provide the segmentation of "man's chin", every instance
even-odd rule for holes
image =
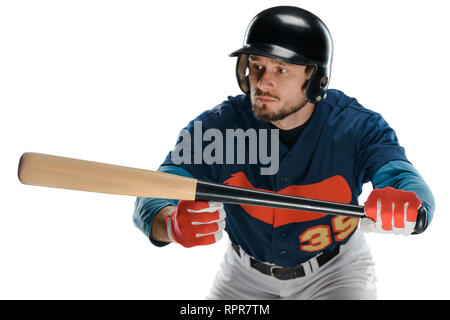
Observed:
[[[269,119],[273,116],[273,112],[270,112],[267,110],[268,108],[266,104],[261,105],[259,104],[252,104],[252,109],[253,113],[256,118],[257,119],[263,121],[273,121]]]
[[[265,111],[261,111],[261,109],[253,109],[253,113],[256,119],[263,121],[269,122],[270,121],[277,121],[282,119],[285,118],[285,115],[281,115],[273,112],[268,112],[266,109]]]
[[[253,113],[256,119],[263,121],[269,122],[270,121],[279,121],[284,119],[285,118],[298,111],[307,103],[305,101],[305,103],[294,108],[286,109],[282,109],[277,112],[269,111],[270,109],[267,105],[263,104],[262,106],[257,104],[253,105],[252,106]]]

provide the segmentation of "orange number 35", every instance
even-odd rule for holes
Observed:
[[[300,246],[301,251],[311,252],[320,251],[324,249],[329,246],[332,242],[332,237],[330,227],[326,225],[319,225],[308,229],[303,232],[299,237],[300,243],[307,243]],[[335,234],[334,240],[339,242],[344,240],[354,231],[357,226],[359,222],[359,218],[354,218],[343,216],[335,216],[331,221],[333,230]]]

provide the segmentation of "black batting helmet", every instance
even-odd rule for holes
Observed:
[[[314,66],[314,72],[307,84],[306,91],[306,98],[313,103],[318,102],[325,98],[330,77],[333,48],[332,39],[329,31],[325,24],[315,15],[303,9],[290,6],[279,6],[264,10],[255,16],[248,26],[242,48],[230,54],[231,57],[237,56],[236,74],[240,88],[245,93],[249,93],[249,82],[246,73],[248,65],[248,55],[253,54],[281,60],[289,63],[301,65]]]

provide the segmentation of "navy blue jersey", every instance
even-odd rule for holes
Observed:
[[[245,145],[246,154],[244,163],[239,163],[238,158],[243,149],[236,146],[232,149],[223,148],[223,161],[218,163],[206,163],[202,161],[194,144],[200,140],[192,139],[192,148],[186,152],[192,152],[191,162],[175,164],[197,179],[242,187],[310,198],[345,203],[357,204],[364,183],[370,181],[377,170],[389,161],[396,160],[408,161],[403,148],[399,145],[395,132],[379,114],[363,107],[354,99],[337,90],[329,89],[325,100],[316,104],[314,111],[307,124],[291,149],[279,142],[279,166],[276,174],[261,174],[261,168],[267,167],[267,163],[252,163],[249,142]],[[337,244],[347,243],[357,227],[360,219],[289,210],[225,204],[226,216],[226,230],[231,241],[239,246],[257,260],[276,264],[282,266],[295,266],[323,252],[331,251]],[[194,136],[195,121],[201,121],[201,129],[203,133],[210,129],[220,130],[225,138],[227,129],[241,129],[245,131],[249,129],[267,129],[268,135],[266,148],[271,152],[271,127],[269,123],[258,120],[253,116],[249,95],[240,95],[235,97],[231,97],[214,108],[203,113],[191,122],[184,128]],[[172,150],[166,158],[162,166],[173,166]],[[203,151],[211,141],[201,141]],[[227,157],[235,160],[232,164],[226,162]],[[259,148],[262,141],[257,141]],[[228,153],[233,152],[232,158]]]

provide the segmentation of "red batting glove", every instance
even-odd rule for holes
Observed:
[[[171,241],[176,242],[186,247],[190,247],[213,244],[221,239],[223,235],[223,231],[225,227],[225,211],[222,203],[218,202],[193,201],[180,200],[174,213],[166,217],[167,232]]]
[[[390,187],[382,189],[374,189],[369,196],[365,204],[365,213],[368,218],[361,219],[360,225],[362,230],[366,232],[371,232],[388,233],[408,235],[412,233],[416,224],[418,210],[423,203],[414,192],[395,189]]]

